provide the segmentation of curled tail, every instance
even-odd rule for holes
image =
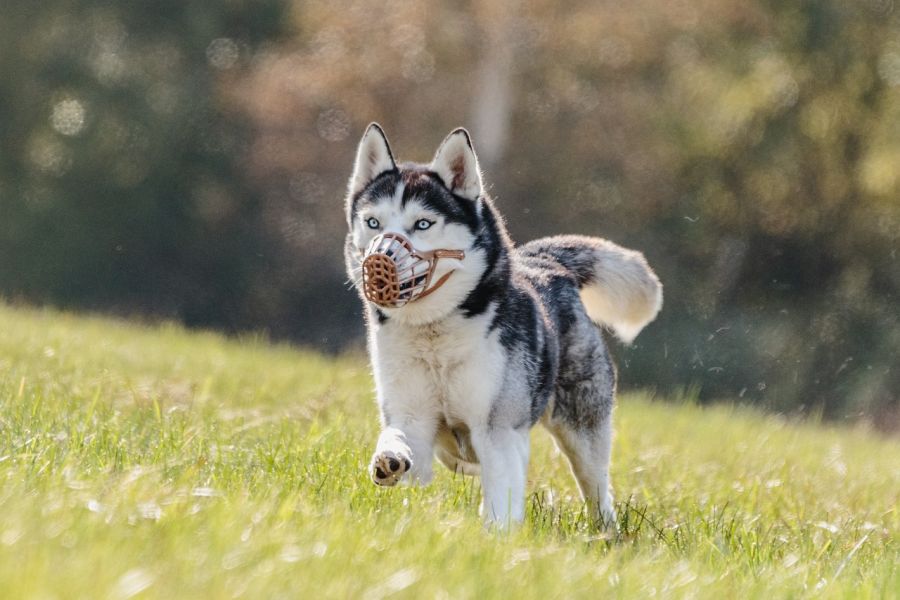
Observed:
[[[629,344],[646,325],[655,318],[662,306],[662,285],[640,252],[627,249],[600,238],[570,235],[538,239],[525,245],[521,250],[527,254],[549,256],[573,274],[578,282],[582,301],[589,317],[599,324],[609,326],[621,340]]]

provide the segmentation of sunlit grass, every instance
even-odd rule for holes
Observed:
[[[378,428],[365,359],[353,356],[335,361],[256,339],[231,341],[170,326],[143,328],[113,321],[0,306],[0,593],[4,598],[141,597],[300,597],[314,592],[329,597],[504,597],[697,596],[717,598],[805,596],[891,598],[899,591],[900,442],[868,432],[797,423],[735,407],[700,408],[688,402],[668,404],[629,394],[619,399],[613,472],[620,521],[618,534],[601,534],[582,513],[566,466],[543,431],[535,431],[527,525],[510,535],[486,534],[478,519],[479,484],[441,470],[430,488],[379,489],[370,483],[364,471]]]

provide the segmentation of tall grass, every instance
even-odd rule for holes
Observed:
[[[484,532],[478,514],[479,482],[440,470],[431,487],[382,489],[370,484],[365,469],[378,429],[366,362],[355,356],[334,360],[259,339],[227,340],[209,333],[188,333],[174,326],[140,327],[116,321],[0,306],[0,594],[5,598],[206,598],[387,597],[645,597],[899,597],[900,442],[867,431],[801,423],[727,406],[701,408],[688,401],[668,403],[633,394],[620,397],[612,473],[620,522],[616,533],[601,533],[583,511],[564,461],[542,430],[534,431],[527,524],[508,535]]]

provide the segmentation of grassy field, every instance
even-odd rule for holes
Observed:
[[[863,430],[800,424],[734,407],[699,408],[689,402],[665,403],[630,394],[620,397],[612,474],[620,519],[618,535],[601,535],[584,517],[566,466],[544,431],[535,431],[527,525],[507,536],[483,531],[478,517],[479,483],[440,470],[429,488],[380,489],[369,482],[365,470],[377,432],[377,419],[364,358],[334,360],[256,339],[232,340],[168,326],[147,328],[106,320],[0,306],[0,595],[4,598],[294,598],[306,596],[443,598],[674,597],[742,598],[801,597],[891,598],[900,596],[900,442]]]

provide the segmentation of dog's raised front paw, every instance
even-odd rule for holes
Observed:
[[[373,482],[378,485],[385,486],[392,486],[396,484],[404,474],[410,470],[412,464],[409,458],[403,453],[390,451],[384,451],[374,454],[370,469]]]

